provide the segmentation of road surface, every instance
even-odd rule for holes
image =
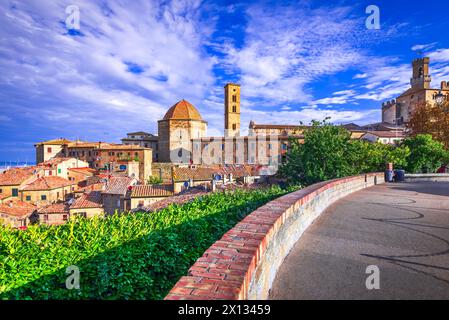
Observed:
[[[270,299],[333,299],[449,299],[449,183],[383,184],[357,192],[337,202],[325,211],[304,234],[284,261],[276,277],[270,295]],[[366,284],[368,276],[370,286],[376,285],[376,272],[367,274],[367,266],[377,266],[380,289],[368,290]]]

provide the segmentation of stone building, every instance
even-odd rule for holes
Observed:
[[[17,199],[12,199],[0,204],[0,224],[10,226],[14,228],[26,227],[37,220],[36,213],[37,206],[20,200],[16,198]]]
[[[153,152],[153,162],[157,162],[158,160],[158,136],[153,135],[153,134],[141,131],[137,132],[127,133],[127,137],[122,139],[121,140],[123,145],[136,145],[145,148],[151,148]]]
[[[130,192],[129,190],[128,195],[130,202],[130,210],[140,208],[153,204],[153,203],[174,195],[173,189],[173,185],[135,185],[137,186],[132,186]]]
[[[130,210],[129,200],[127,196],[130,189],[131,191],[131,187],[137,184],[137,179],[133,179],[128,177],[118,176],[112,176],[107,179],[106,185],[104,191],[102,191],[102,196],[103,206],[106,213],[111,215],[115,213],[116,211],[120,213],[125,212]]]
[[[449,87],[447,82],[443,81],[439,90],[430,88],[431,78],[429,66],[430,62],[430,58],[426,57],[424,58],[415,59],[412,63],[412,77],[410,81],[411,87],[406,91],[394,100],[382,104],[382,121],[386,123],[401,125],[408,122],[412,114],[417,107],[428,103],[435,104],[435,97],[440,91],[447,96],[449,95]]]
[[[61,139],[56,139],[42,142],[35,144],[36,154],[36,164],[38,164],[51,159],[58,156],[62,156],[64,153],[64,147],[68,144],[72,142],[66,139],[60,138]]]
[[[197,139],[205,136],[207,129],[207,122],[203,120],[199,112],[192,104],[185,100],[181,100],[174,105],[168,110],[163,119],[158,121],[159,151],[159,162],[188,163],[190,162],[190,156],[192,148],[192,139]]]
[[[43,171],[45,176],[56,176],[61,177],[68,180],[69,174],[69,170],[73,168],[86,168],[90,165],[85,161],[70,157],[71,158],[61,157],[56,157],[49,160],[43,162],[36,166]]]
[[[64,201],[68,199],[68,196],[74,192],[76,185],[76,183],[57,176],[44,176],[46,177],[41,177],[27,184],[20,189],[20,200],[34,204],[40,206],[47,204],[54,203],[60,201]]]

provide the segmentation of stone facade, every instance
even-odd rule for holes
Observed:
[[[382,104],[382,121],[386,123],[401,125],[406,123],[410,120],[411,116],[417,107],[430,103],[435,104],[435,97],[440,91],[447,96],[449,96],[449,88],[446,81],[442,81],[440,89],[433,89],[430,87],[431,79],[429,64],[430,64],[430,58],[426,57],[426,58],[415,59],[412,63],[413,73],[411,80],[410,79],[411,88],[406,91],[394,100]]]
[[[159,151],[159,162],[186,163],[190,163],[192,144],[191,140],[195,138],[200,138],[206,136],[207,126],[207,122],[202,119],[199,113],[193,105],[186,101],[182,100],[170,108],[165,115],[163,120],[158,121]]]

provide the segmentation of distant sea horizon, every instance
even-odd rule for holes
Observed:
[[[3,171],[8,168],[17,167],[31,166],[35,165],[35,162],[33,161],[28,161],[30,162],[24,161],[0,161],[0,172]]]

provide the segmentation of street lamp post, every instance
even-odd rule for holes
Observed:
[[[438,107],[442,108],[442,107],[446,101],[446,96],[442,93],[441,89],[438,94],[435,97],[436,105],[437,103]],[[444,110],[445,112],[449,112],[449,111],[446,107]]]

